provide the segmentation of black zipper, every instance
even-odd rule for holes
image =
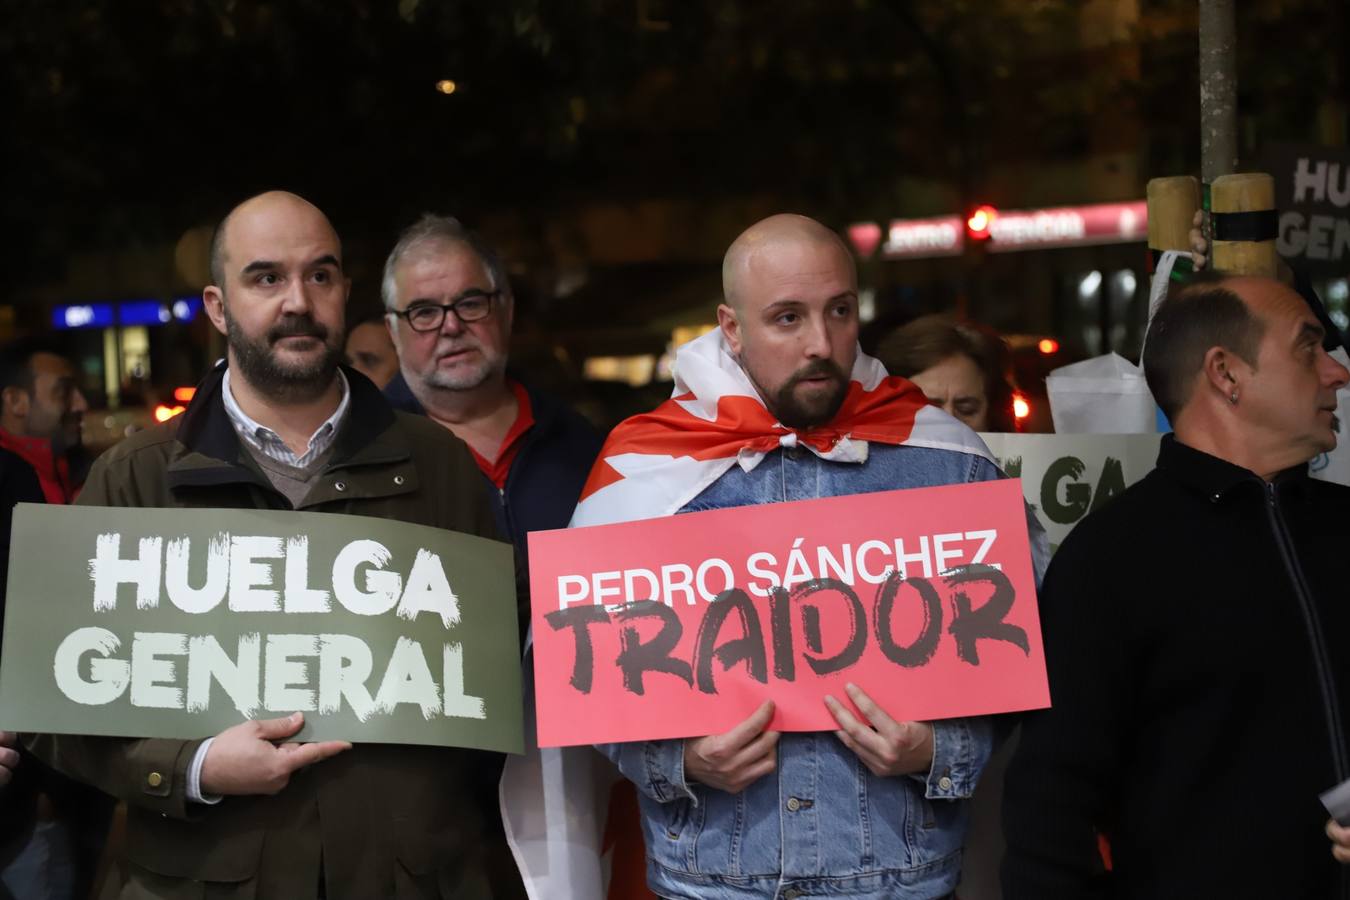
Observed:
[[[1344,734],[1340,713],[1340,707],[1321,625],[1311,594],[1298,561],[1292,540],[1279,508],[1275,485],[1268,482],[1266,486],[1268,503],[1267,510],[1274,536],[1299,601],[1318,678],[1320,691],[1329,732],[1334,770],[1338,784],[1350,777],[1347,769]]]

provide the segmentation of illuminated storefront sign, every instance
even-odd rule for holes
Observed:
[[[957,255],[962,252],[964,241],[964,224],[960,216],[952,216],[924,219],[894,220],[890,223],[882,250],[883,257],[889,259],[920,258]]]
[[[1134,242],[1146,240],[1147,234],[1147,201],[1021,211],[1002,211],[991,225],[991,239],[987,248],[992,252]]]
[[[53,307],[52,322],[55,329],[107,328],[117,326],[149,326],[166,324],[170,322],[190,322],[202,311],[202,300],[200,296],[175,298],[170,304],[157,300],[133,300],[111,303],[73,304]]]
[[[91,328],[111,327],[114,323],[114,308],[112,304],[104,303],[65,305],[54,307],[52,315],[53,326],[58,329]]]
[[[998,210],[989,220],[989,239],[982,244],[990,253],[1145,241],[1147,234],[1147,203],[1142,201],[1049,208],[1034,210]],[[896,260],[954,256],[962,253],[966,242],[966,224],[961,216],[952,215],[922,219],[895,219],[889,225],[880,251],[883,258]],[[859,237],[868,223],[857,223],[848,228],[851,242],[865,258]]]

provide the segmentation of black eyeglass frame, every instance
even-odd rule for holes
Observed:
[[[390,311],[390,314],[404,319],[412,330],[419,333],[426,333],[438,330],[443,327],[446,314],[452,311],[461,323],[467,324],[483,320],[490,316],[493,310],[493,303],[504,293],[500,289],[491,291],[470,291],[448,304],[436,304],[420,303],[398,311]],[[414,323],[412,317],[423,310],[435,310],[439,312],[434,323],[421,328]],[[486,300],[482,314],[467,316],[461,311],[468,301]]]

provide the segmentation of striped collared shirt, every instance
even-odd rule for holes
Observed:
[[[350,404],[350,392],[347,380],[340,369],[336,372],[340,391],[340,401],[335,411],[310,437],[306,451],[301,455],[296,455],[276,432],[254,421],[239,407],[233,395],[231,385],[230,370],[226,368],[223,379],[222,397],[226,413],[239,436],[255,449],[271,459],[299,469],[305,469],[332,446],[347,415]]]

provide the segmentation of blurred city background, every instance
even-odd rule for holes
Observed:
[[[845,235],[858,256],[865,345],[924,312],[951,312],[998,329],[1012,347],[1026,430],[1049,430],[1043,380],[1048,369],[1103,352],[1137,355],[1148,297],[1144,184],[1154,176],[1200,173],[1196,3],[1192,0],[573,0],[293,0],[284,3],[241,0],[4,0],[0,37],[0,90],[5,98],[3,238],[6,277],[0,295],[0,337],[61,332],[91,404],[85,440],[96,447],[177,409],[224,344],[201,312],[212,224],[239,199],[266,188],[293,189],[329,213],[343,238],[354,285],[349,323],[379,312],[379,271],[399,229],[426,210],[454,215],[485,234],[506,256],[518,299],[512,365],[530,381],[547,385],[604,427],[669,395],[670,349],[714,324],[723,250],[744,227],[771,212],[796,211],[818,218]],[[1343,0],[1243,0],[1237,5],[1240,168],[1269,170],[1287,145],[1345,148],[1350,10]],[[1319,270],[1316,284],[1339,324],[1347,323],[1345,264]]]

